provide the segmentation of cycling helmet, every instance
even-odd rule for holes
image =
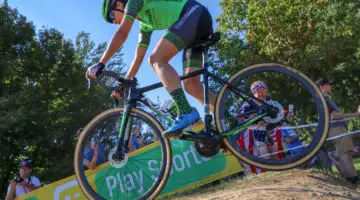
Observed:
[[[125,7],[126,3],[127,5],[128,0],[104,0],[102,6],[102,15],[105,20],[110,23],[112,23],[112,21],[109,17],[109,13],[116,7],[116,2],[119,1],[123,3]]]

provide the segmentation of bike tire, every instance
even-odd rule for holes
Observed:
[[[155,199],[163,189],[168,179],[170,172],[172,161],[172,155],[171,146],[169,138],[160,136],[163,131],[162,125],[152,116],[148,113],[144,111],[134,108],[132,108],[130,115],[131,116],[133,115],[143,120],[152,125],[153,128],[156,129],[157,138],[159,142],[162,149],[162,157],[163,159],[159,171],[159,175],[155,182],[149,190],[137,199]],[[81,135],[78,140],[76,147],[74,159],[74,167],[76,178],[81,189],[85,195],[89,199],[105,199],[94,190],[89,183],[86,177],[85,170],[83,163],[83,154],[86,142],[87,141],[92,129],[96,128],[97,124],[105,121],[112,116],[122,114],[125,108],[119,107],[117,108],[113,108],[103,112],[96,116],[84,129]]]
[[[270,71],[271,72],[278,72],[286,74],[299,81],[307,88],[309,93],[314,97],[316,106],[319,110],[319,120],[322,124],[321,127],[320,136],[316,139],[317,144],[309,151],[307,155],[302,155],[301,159],[293,161],[287,163],[275,164],[270,160],[262,160],[260,163],[257,159],[250,157],[244,153],[239,152],[231,143],[228,137],[224,137],[223,141],[227,149],[235,155],[239,159],[249,164],[263,169],[276,171],[289,169],[294,168],[304,163],[313,157],[320,149],[326,140],[328,134],[329,126],[329,115],[327,105],[322,93],[314,82],[312,81],[306,76],[300,72],[292,68],[278,64],[274,63],[265,63],[251,66],[241,70],[231,77],[229,78],[228,83],[233,84],[238,83],[245,77],[258,72]],[[225,93],[229,92],[229,88],[227,84],[225,84],[220,91],[216,101],[215,108],[215,118],[216,126],[220,134],[225,131],[225,125],[223,125],[222,121],[224,117],[223,111],[225,108],[226,97]]]

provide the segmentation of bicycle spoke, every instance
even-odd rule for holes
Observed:
[[[135,165],[136,164],[131,163],[132,165],[136,167],[140,172],[142,170]],[[139,181],[141,180],[138,180],[139,184],[143,187],[141,188],[144,188],[144,185]],[[152,178],[145,173],[145,175],[150,179],[148,180],[152,180]]]
[[[308,153],[314,155],[321,144],[319,144],[320,138],[326,138],[326,119],[324,101],[320,99],[321,95],[317,91],[313,89],[314,85],[309,82],[302,74],[276,64],[263,64],[254,66],[249,69],[244,70],[244,73],[239,73],[231,78],[231,85],[238,88],[238,91],[242,90],[246,94],[240,95],[225,86],[220,92],[215,113],[218,127],[221,132],[234,130],[238,127],[236,123],[232,122],[235,116],[245,124],[249,123],[253,117],[263,113],[267,115],[261,120],[251,125],[245,130],[231,136],[227,137],[227,145],[232,148],[238,158],[245,160],[251,164],[278,170],[294,167],[309,158]],[[302,137],[309,136],[308,140],[303,145],[298,135]],[[287,107],[288,109],[292,103],[292,112],[288,115]],[[248,99],[242,98],[239,96],[248,97],[256,97]],[[289,91],[286,93],[281,93],[278,91]],[[285,120],[289,116],[289,123]],[[262,121],[266,121],[266,124],[261,124]],[[310,123],[313,125],[306,125]],[[288,138],[286,141],[284,137]]]
[[[168,166],[162,164],[159,169],[151,170],[155,173],[157,173],[157,180],[148,186],[147,183],[152,181],[152,174],[147,172],[147,162],[153,160],[158,163],[165,161],[163,157],[166,152],[165,145],[170,145],[169,141],[164,141],[161,135],[161,127],[154,124],[152,120],[149,119],[150,115],[145,117],[141,114],[132,115],[132,123],[130,134],[130,140],[137,141],[139,144],[129,147],[131,152],[141,148],[146,148],[146,145],[153,145],[150,148],[144,149],[133,157],[128,154],[128,163],[124,166],[122,168],[116,168],[110,165],[102,170],[104,172],[99,171],[96,173],[101,173],[96,178],[96,182],[99,185],[96,191],[96,184],[94,184],[86,190],[91,190],[96,193],[104,190],[106,183],[107,177],[115,175],[118,188],[113,190],[118,197],[112,197],[115,198],[120,198],[120,195],[125,199],[139,198],[144,195],[152,195],[148,192],[158,186],[162,179],[163,178],[167,178],[168,174],[164,174],[165,170],[161,169]],[[118,123],[121,118],[122,113],[117,113],[115,114],[110,114],[105,117],[100,118],[99,122],[85,133],[87,135],[83,139],[87,141],[91,138],[96,138],[96,140],[102,144],[104,158],[108,158],[111,149],[116,148],[118,141],[118,136],[119,128]],[[89,182],[92,178],[86,177],[79,180],[83,182]],[[125,182],[124,191],[119,184],[122,178]],[[90,172],[89,176],[95,176],[96,172]],[[99,193],[97,197],[91,197],[94,199],[101,199]],[[133,134],[140,134],[135,137]],[[143,176],[147,178],[144,178],[145,182],[143,182]],[[110,178],[110,182],[112,182],[113,178]],[[80,173],[84,173],[83,169]],[[156,145],[152,143],[157,142]],[[119,172],[115,171],[118,169]],[[136,133],[135,131],[140,131]]]
[[[110,170],[114,170],[112,168],[109,170],[108,171],[104,176],[102,176],[100,180],[104,178],[102,177],[107,177],[110,171]],[[102,186],[105,184],[102,184],[99,189],[100,192],[102,188]]]

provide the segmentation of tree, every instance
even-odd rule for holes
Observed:
[[[78,129],[86,125],[95,115],[112,106],[109,93],[98,87],[88,90],[85,75],[86,67],[97,61],[106,47],[105,43],[97,45],[92,41],[87,33],[80,32],[75,43],[65,39],[62,33],[52,28],[43,28],[36,33],[34,25],[30,22],[15,9],[9,7],[7,1],[0,5],[0,108],[1,112],[0,119],[0,193],[5,195],[9,181],[18,174],[18,161],[23,158],[29,158],[34,161],[36,173],[44,183],[49,183],[73,174],[73,157],[75,146],[75,134]],[[122,55],[120,49],[113,61],[113,70],[116,66],[119,73],[123,72]]]
[[[337,82],[334,89],[334,97],[341,107],[350,112],[354,112],[356,106],[360,101],[358,94],[360,90],[358,78],[360,74],[359,62],[360,20],[359,1],[329,0],[222,0],[221,5],[224,13],[217,19],[225,36],[215,50],[219,53],[213,58],[215,63],[215,71],[223,76],[228,76],[245,67],[256,63],[269,62],[278,62],[296,68],[314,80],[323,77],[336,78]],[[272,88],[280,95],[293,92],[284,90],[279,81],[272,84]]]

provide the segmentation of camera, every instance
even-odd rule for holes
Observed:
[[[294,105],[293,104],[289,104],[288,109],[288,110],[290,113],[294,113]]]
[[[13,180],[17,183],[20,183],[25,181],[23,178],[19,177]]]

